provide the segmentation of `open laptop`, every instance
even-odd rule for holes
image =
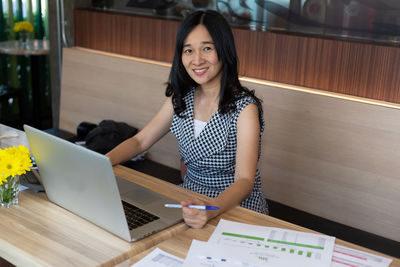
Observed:
[[[164,207],[164,203],[177,203],[177,202],[134,183],[115,176],[108,157],[41,131],[30,126],[24,125],[24,129],[28,139],[29,145],[39,169],[41,180],[49,200],[79,216],[128,241],[134,241],[182,221],[182,213],[180,209],[168,209]]]

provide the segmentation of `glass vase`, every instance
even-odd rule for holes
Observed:
[[[30,33],[26,31],[22,31],[20,32],[19,33],[19,45],[21,49],[29,49]]]
[[[18,203],[19,183],[19,176],[16,176],[12,177],[8,177],[4,183],[0,185],[0,206],[8,208],[13,205],[17,205]]]

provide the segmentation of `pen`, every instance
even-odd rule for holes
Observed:
[[[201,210],[217,210],[220,208],[218,207],[212,206],[196,205],[189,205],[186,207],[191,208],[193,208]],[[164,206],[167,208],[182,208],[183,206],[179,204],[165,204]]]

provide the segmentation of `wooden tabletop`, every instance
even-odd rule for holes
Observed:
[[[28,141],[26,136],[24,132],[2,124],[0,124],[0,136],[14,136],[10,138],[8,138],[0,139],[0,148],[4,148],[9,147],[23,145],[27,147],[29,147]]]
[[[0,256],[16,265],[20,266],[113,266],[117,264],[128,264],[136,261],[156,247],[160,247],[166,251],[184,258],[193,239],[206,241],[213,231],[220,218],[236,221],[305,231],[309,230],[269,216],[264,215],[239,207],[234,208],[221,216],[210,221],[208,225],[202,229],[190,229],[183,222],[136,242],[130,243],[123,240],[85,220],[50,202],[44,193],[35,194],[29,191],[21,191],[19,204],[8,209],[2,208],[0,214]],[[135,182],[178,201],[195,196],[204,199],[208,198],[167,182],[122,166],[118,166],[113,169],[116,175]],[[336,243],[381,255],[381,254],[337,239]],[[400,267],[400,262],[395,258],[391,266]]]
[[[137,262],[148,254],[152,251],[157,247],[163,250],[168,253],[172,254],[181,258],[185,258],[190,246],[193,239],[203,241],[207,241],[213,232],[216,226],[208,224],[202,229],[189,229],[180,234],[170,238],[153,247],[146,250],[115,266],[122,267],[127,267]],[[364,248],[341,240],[336,239],[335,243],[338,244],[349,247],[362,250],[371,253],[394,259],[389,267],[400,267],[400,260],[380,253],[370,250]],[[258,225],[261,225],[262,221],[258,221],[256,222],[252,222]],[[279,227],[275,225],[271,226]]]
[[[8,209],[2,208],[0,214],[0,256],[18,266],[112,266],[173,236],[177,233],[185,230],[186,226],[182,223],[173,226],[164,231],[160,232],[136,242],[130,243],[123,240],[87,221],[48,201],[44,193],[35,194],[29,191],[21,191],[19,199],[19,204]]]
[[[203,241],[207,241],[215,229],[216,226],[209,224],[201,229],[194,229],[190,228],[185,231],[162,242],[154,247],[148,249],[115,266],[122,267],[128,267],[135,263],[136,263],[152,251],[157,247],[168,253],[172,254],[181,258],[185,258],[193,239]],[[261,225],[273,227],[289,228],[295,230],[303,230],[307,232],[315,232],[299,227],[287,227],[286,223],[271,217],[265,221],[264,214],[258,218],[259,219],[254,221],[253,218],[247,220],[242,217],[241,220],[237,220],[233,219],[233,221],[238,221],[245,222],[257,225]],[[371,253],[393,259],[390,267],[400,267],[400,260],[369,249],[364,248],[336,238],[335,244],[337,244]],[[223,215],[222,217],[226,219]]]
[[[30,191],[21,191],[19,198],[19,204],[8,209],[0,208],[0,256],[18,266],[113,266],[187,229],[185,223],[180,223],[136,242],[129,243],[89,222],[50,202],[44,193],[36,194]],[[115,169],[122,169],[124,174],[129,174],[128,178],[139,183],[142,177],[140,173],[130,173],[130,169],[119,167]],[[159,189],[164,185],[161,180],[148,176]]]
[[[293,230],[317,233],[317,232],[273,217],[265,215],[238,206],[212,220],[202,229],[195,229],[187,228],[187,230],[164,241],[154,247],[148,249],[119,264],[120,267],[129,266],[138,261],[152,251],[156,247],[181,258],[185,258],[193,239],[204,241],[208,240],[215,228],[221,218],[228,220],[245,223],[263,226],[284,228]],[[207,200],[206,196],[194,193],[169,183],[135,171],[120,166],[115,168],[116,174],[120,176],[139,183],[144,186],[178,201],[195,196]],[[390,267],[400,267],[400,259],[395,258],[351,243],[339,239],[335,239],[335,243],[341,245],[375,254],[393,259]]]

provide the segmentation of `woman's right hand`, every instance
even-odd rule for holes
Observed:
[[[189,199],[191,200],[186,200],[181,202],[182,207],[183,206],[182,210],[183,218],[186,224],[191,227],[194,228],[198,229],[204,227],[204,225],[208,222],[209,218],[209,214],[207,214],[211,211],[205,210],[201,210],[193,208],[189,208],[186,206],[193,205],[207,205],[205,202],[197,199]]]

